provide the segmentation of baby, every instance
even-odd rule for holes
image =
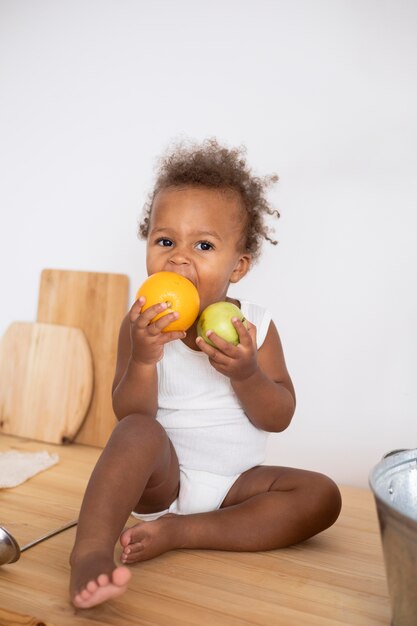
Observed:
[[[208,330],[212,346],[196,335],[196,323],[186,332],[162,332],[179,315],[171,312],[153,322],[154,315],[166,309],[166,304],[157,304],[143,311],[144,299],[137,300],[121,324],[112,403],[118,422],[91,476],[81,508],[75,544],[71,554],[71,597],[75,607],[88,608],[125,592],[131,573],[127,566],[178,548],[253,551],[276,549],[300,542],[328,528],[338,517],[341,506],[340,492],[334,482],[324,475],[300,469],[263,465],[268,432],[281,432],[289,426],[295,410],[295,393],[286,365],[278,331],[267,310],[253,303],[228,297],[229,285],[240,281],[258,257],[263,239],[272,241],[264,218],[277,212],[269,206],[265,192],[276,177],[255,177],[246,162],[244,150],[223,148],[215,139],[198,145],[179,145],[161,161],[159,173],[140,230],[147,243],[147,274],[170,270],[191,279],[200,294],[200,310],[217,301],[231,301],[239,307],[249,323],[247,328],[237,317],[232,320],[241,341],[235,347]],[[114,547],[119,537],[122,548],[121,565],[114,564]],[[137,524],[123,531],[130,514],[137,518]]]

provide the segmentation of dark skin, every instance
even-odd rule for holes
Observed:
[[[252,551],[279,548],[305,540],[330,526],[337,519],[341,504],[339,490],[330,479],[320,474],[291,468],[260,466],[245,471],[233,485],[218,511],[188,515],[166,515],[152,522],[142,522],[122,532],[130,512],[150,513],[167,509],[178,495],[180,474],[177,455],[165,431],[155,419],[157,408],[157,363],[163,356],[164,346],[171,341],[184,341],[190,348],[203,351],[214,368],[230,379],[233,388],[251,422],[265,431],[278,432],[288,427],[295,409],[295,394],[286,366],[278,331],[272,321],[261,349],[256,350],[256,327],[251,323],[247,329],[238,319],[232,320],[240,339],[238,346],[229,345],[212,331],[209,335],[214,347],[197,337],[196,323],[186,332],[162,332],[177,314],[168,314],[152,323],[154,316],[163,309],[163,305],[156,305],[142,312],[144,300],[138,300],[121,325],[113,393],[114,409],[119,421],[92,474],[81,509],[76,541],[72,552],[71,598],[76,607],[87,608],[125,592],[131,572],[124,565],[116,567],[113,560],[114,545],[119,537],[123,548],[122,563],[129,564],[149,559],[175,548],[197,548]],[[147,269],[149,274],[164,270],[174,271],[187,277],[197,286],[201,301],[201,310],[213,302],[228,300],[228,285],[239,281],[250,268],[251,256],[242,247],[242,208],[239,194],[198,187],[165,188],[157,195],[153,204],[147,248]]]

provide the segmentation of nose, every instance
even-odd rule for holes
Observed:
[[[169,258],[169,265],[173,266],[190,265],[190,259],[188,253],[183,249],[178,246],[173,249],[172,253]]]

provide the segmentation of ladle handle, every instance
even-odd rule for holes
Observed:
[[[20,553],[31,547],[41,542],[70,528],[74,526],[78,523],[78,520],[74,520],[61,527],[52,531],[21,547],[20,548]]]

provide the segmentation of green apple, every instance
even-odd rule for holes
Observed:
[[[197,333],[207,343],[214,346],[206,334],[208,330],[212,330],[220,337],[226,341],[236,346],[239,342],[239,336],[231,320],[235,317],[241,320],[247,328],[245,317],[240,309],[235,305],[229,302],[221,301],[212,304],[205,308],[198,319],[197,326]]]

